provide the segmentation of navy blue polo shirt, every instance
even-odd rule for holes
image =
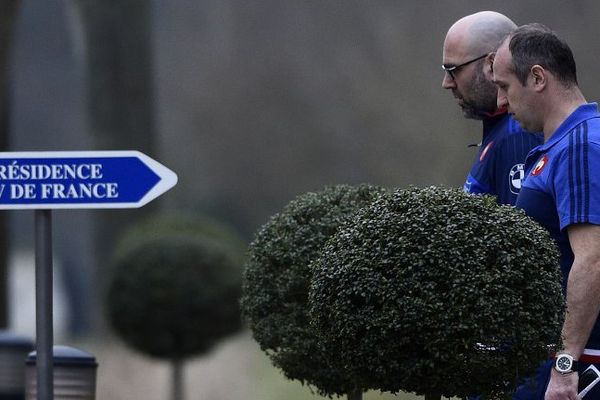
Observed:
[[[600,116],[596,102],[580,106],[570,115],[547,141],[530,152],[525,164],[526,176],[516,205],[547,229],[558,244],[561,254],[560,262],[563,280],[563,287],[565,291],[568,277],[574,258],[570,245],[566,229],[570,225],[579,223],[600,224]],[[586,347],[593,349],[600,349],[600,321],[598,318]]]
[[[483,139],[463,188],[465,192],[476,194],[488,194],[496,196],[499,204],[507,204],[514,205],[524,177],[524,162],[529,151],[543,142],[543,136],[539,134],[532,134],[523,130],[518,123],[505,111],[493,116],[485,117],[483,121]]]

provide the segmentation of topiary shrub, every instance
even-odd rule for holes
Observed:
[[[106,297],[106,308],[109,325],[132,348],[147,355],[172,361],[174,366],[173,399],[182,399],[182,362],[187,358],[205,353],[220,339],[241,329],[242,322],[239,307],[239,299],[241,292],[242,256],[244,248],[241,240],[230,230],[218,223],[205,219],[180,215],[153,218],[129,230],[122,239],[117,250]]]
[[[461,397],[471,394],[503,396],[507,389],[506,383],[529,374],[548,356],[548,345],[559,340],[564,303],[561,292],[558,250],[545,230],[519,210],[506,206],[498,206],[493,197],[468,195],[458,190],[431,187],[423,189],[400,190],[380,198],[334,235],[312,266],[313,274],[309,300],[312,325],[336,358],[334,367],[353,379],[363,388]]]
[[[191,237],[198,237],[202,240],[208,241],[219,247],[240,265],[244,264],[244,254],[248,245],[233,228],[221,222],[203,215],[189,213],[171,212],[163,214],[157,214],[140,222],[129,228],[120,239],[116,249],[114,258],[119,259],[141,243],[171,235]]]
[[[309,325],[308,310],[308,291],[312,274],[308,264],[319,255],[322,247],[344,222],[350,218],[361,208],[368,205],[384,191],[380,188],[366,185],[357,186],[339,185],[326,188],[320,192],[303,194],[291,202],[259,230],[249,248],[243,279],[242,311],[252,330],[254,338],[270,357],[274,365],[282,369],[286,377],[314,386],[322,394],[343,394],[353,390],[355,385],[348,377],[331,368],[328,351],[319,343],[315,334]]]
[[[157,358],[180,359],[203,353],[225,335],[235,332],[242,327],[238,303],[241,290],[241,239],[217,223],[199,218],[180,216],[158,216],[130,229],[124,236],[117,250],[106,298],[108,321],[112,327],[127,344],[141,352]]]

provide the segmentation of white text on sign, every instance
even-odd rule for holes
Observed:
[[[7,190],[11,200],[55,199],[59,200],[70,199],[115,199],[119,197],[118,183],[106,182],[89,182],[95,180],[101,180],[103,176],[102,165],[94,163],[88,164],[19,164],[16,160],[7,165],[0,165],[0,197],[4,195]],[[48,183],[54,180],[83,180],[88,182],[66,183]],[[44,181],[40,183],[1,183],[3,181],[26,181],[31,182]]]

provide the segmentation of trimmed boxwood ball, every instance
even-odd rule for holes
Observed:
[[[344,222],[351,218],[359,209],[370,204],[385,189],[367,185],[354,186],[338,185],[327,187],[322,191],[303,194],[291,202],[279,213],[273,216],[257,233],[249,248],[243,279],[242,311],[248,322],[254,337],[261,347],[270,357],[274,365],[282,369],[286,377],[313,386],[319,393],[328,395],[348,393],[354,387],[353,382],[332,368],[328,360],[332,355],[319,343],[315,334],[309,325],[308,310],[308,292],[312,273],[309,267],[310,262],[318,256],[322,247]]]
[[[222,247],[229,256],[235,258],[235,262],[241,265],[244,263],[244,256],[247,246],[247,242],[241,238],[237,231],[227,224],[204,215],[191,212],[169,212],[154,215],[131,226],[119,240],[115,253],[116,259],[142,242],[172,234],[199,237],[204,240],[212,242],[215,246]]]
[[[380,198],[334,235],[312,266],[314,270],[309,299],[311,322],[323,341],[337,357],[335,367],[354,379],[363,388],[461,397],[471,394],[503,397],[517,379],[529,375],[548,355],[548,345],[559,341],[564,307],[561,291],[558,250],[546,230],[515,208],[497,205],[494,197],[468,195],[459,190],[431,187],[400,190]]]
[[[206,352],[220,339],[241,329],[241,320],[239,306],[242,266],[240,239],[216,223],[202,219],[179,216],[154,218],[131,229],[122,239],[116,254],[106,297],[106,308],[109,323],[115,332],[131,347],[149,356],[172,360],[183,359]]]

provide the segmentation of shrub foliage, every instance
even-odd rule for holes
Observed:
[[[309,324],[308,309],[308,292],[312,275],[309,265],[320,253],[322,247],[344,222],[349,219],[361,208],[371,203],[384,189],[366,185],[357,186],[339,185],[328,187],[319,192],[303,194],[288,204],[283,211],[275,215],[259,230],[249,248],[243,279],[242,311],[248,321],[254,337],[276,366],[282,369],[286,377],[314,386],[322,394],[345,394],[355,386],[346,376],[333,369],[329,362],[330,352],[320,344]]]
[[[182,359],[207,352],[220,338],[235,332],[241,328],[239,297],[241,293],[242,253],[241,241],[232,231],[213,221],[183,216],[163,216],[151,219],[131,229],[122,239],[116,254],[106,299],[106,307],[109,323],[117,334],[131,347],[150,356],[166,359]]]
[[[476,393],[492,396],[503,395],[507,383],[531,373],[548,354],[548,344],[559,341],[564,302],[561,293],[558,250],[546,231],[519,210],[506,206],[498,206],[492,197],[467,195],[458,190],[431,187],[400,190],[380,198],[332,237],[312,267],[314,272],[309,301],[312,324],[328,347],[337,357],[333,367],[355,381],[364,389],[374,389],[460,396]]]

